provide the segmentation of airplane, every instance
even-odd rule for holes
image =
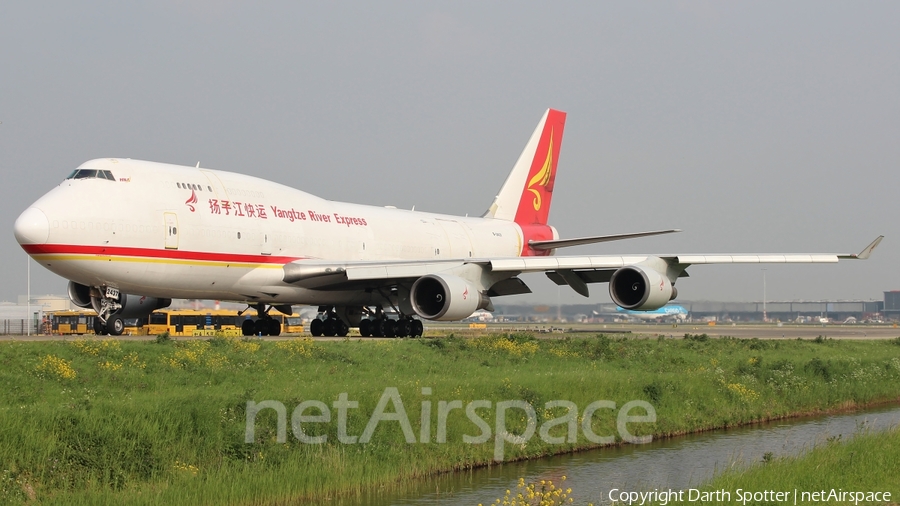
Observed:
[[[318,306],[318,316],[309,326],[312,335],[345,336],[355,326],[362,336],[421,336],[424,320],[453,321],[464,319],[479,309],[493,311],[492,298],[532,292],[519,275],[542,271],[557,285],[566,285],[586,297],[591,283],[607,283],[614,303],[628,310],[655,310],[677,297],[676,282],[693,264],[750,263],[829,263],[844,259],[866,259],[881,240],[880,236],[858,254],[759,254],[554,256],[559,248],[679,232],[675,229],[563,239],[548,221],[566,115],[563,111],[547,109],[488,210],[479,217],[464,217],[330,201],[300,190],[252,176],[218,170],[118,158],[102,158],[84,162],[59,184],[23,211],[14,224],[15,237],[23,249],[40,265],[69,280],[68,295],[75,305],[96,309],[95,333],[121,335],[125,318],[141,317],[170,304],[172,298],[209,299],[240,302],[256,309],[258,319],[244,321],[243,335],[278,335],[282,330],[269,311],[291,314],[293,304]]]
[[[648,311],[637,311],[625,309],[620,307],[616,307],[616,313],[630,319],[651,320],[674,319],[678,321],[685,321],[690,313],[683,306],[677,305],[667,305],[656,309]]]

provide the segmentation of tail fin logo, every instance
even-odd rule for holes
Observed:
[[[192,190],[191,196],[185,203],[190,210],[191,212],[195,212],[195,208],[193,204],[195,204],[199,201],[194,190]]]
[[[547,157],[540,171],[534,175],[528,184],[527,190],[534,195],[533,204],[534,211],[540,210],[542,206],[542,199],[541,192],[534,188],[535,185],[542,187],[547,191],[551,193],[552,189],[547,187],[552,178],[552,169],[553,165],[552,161],[553,145],[553,131],[551,128],[550,141],[547,151]]]

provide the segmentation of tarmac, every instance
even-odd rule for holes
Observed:
[[[683,338],[685,334],[705,334],[714,338],[725,337],[771,339],[814,339],[820,336],[832,339],[891,339],[900,338],[900,328],[895,324],[868,325],[846,324],[726,324],[709,325],[698,323],[660,324],[488,324],[486,329],[470,329],[466,323],[426,323],[426,337],[438,337],[452,333],[469,336],[487,333],[513,332],[532,333],[541,338],[561,338],[567,336],[588,336],[602,334],[641,338],[664,336],[668,338]],[[0,336],[0,341],[34,341],[73,340],[79,338],[94,338],[99,336],[83,335],[6,335]],[[140,341],[155,340],[155,336],[141,336],[124,335],[117,338],[126,341]],[[264,340],[281,340],[310,335],[305,333],[300,335],[284,335],[277,337],[263,337]],[[337,337],[317,337],[316,340],[341,340],[347,338]],[[173,336],[174,340],[195,339],[190,336]],[[386,338],[363,338],[351,335],[349,339],[390,339]],[[208,337],[195,337],[200,340]]]

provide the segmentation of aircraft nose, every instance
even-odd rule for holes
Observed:
[[[42,210],[34,207],[29,207],[19,216],[14,225],[14,230],[15,236],[20,245],[35,244],[45,244],[49,237],[49,232],[50,228],[48,219]]]

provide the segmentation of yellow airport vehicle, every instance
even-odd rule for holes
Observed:
[[[298,334],[303,332],[304,330],[302,319],[297,313],[295,313],[289,316],[277,315],[282,321],[282,334]]]
[[[55,335],[73,335],[94,334],[93,323],[96,313],[93,311],[80,310],[82,311],[56,311],[48,314],[50,321],[51,333]]]
[[[223,335],[227,337],[242,337],[241,325],[245,319],[257,316],[254,310],[245,311],[240,317],[236,310],[210,309],[177,309],[171,310],[165,309],[156,311],[144,319],[143,325],[149,335],[157,335],[167,331],[171,336],[184,336],[213,337],[217,335]],[[300,316],[296,314],[287,317],[275,312],[271,316],[282,324],[282,334],[295,333],[300,333],[304,330]]]
[[[94,321],[98,315],[92,310],[81,310],[77,311],[66,310],[47,313],[49,321],[49,333],[55,335],[74,335],[97,334],[94,330]],[[147,329],[143,328],[143,323],[141,319],[127,319],[125,322],[125,335],[147,335]]]
[[[237,316],[237,312],[233,310],[226,310],[204,309],[199,310],[187,309],[177,309],[173,310],[160,310],[152,312],[145,320],[144,326],[150,335],[157,335],[166,332],[173,336],[193,336],[195,331],[211,331],[215,336],[215,331],[226,331],[235,329],[240,330],[240,323],[244,319]]]

